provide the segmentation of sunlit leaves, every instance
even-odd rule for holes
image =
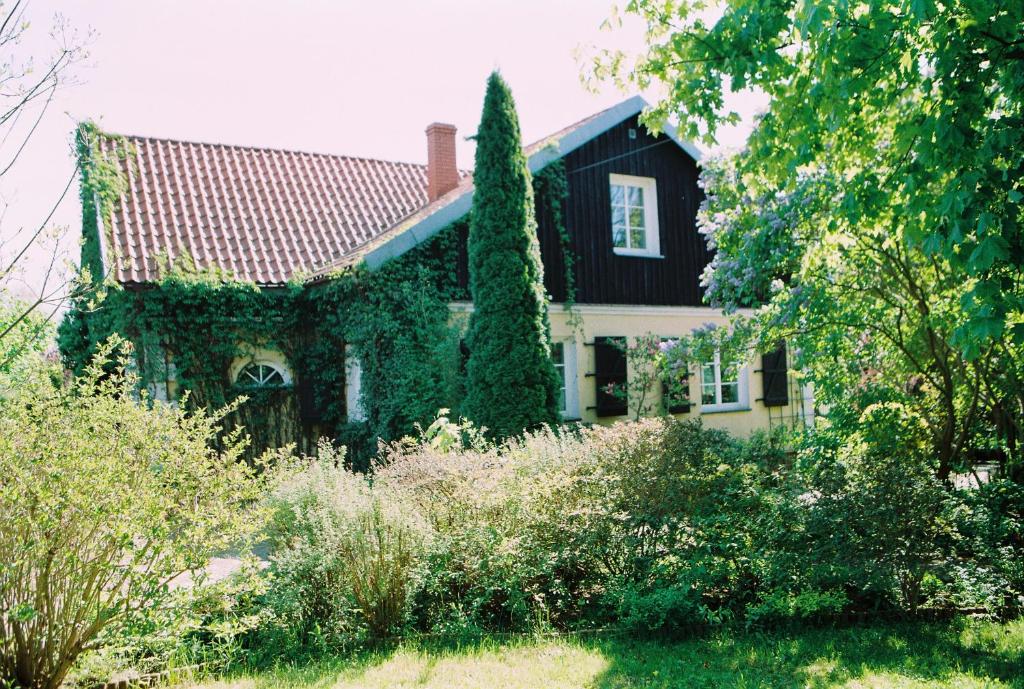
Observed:
[[[837,209],[851,223],[871,222],[881,214],[892,214],[894,233],[932,255],[942,254],[952,269],[999,279],[1000,288],[989,295],[995,313],[1008,317],[1019,310],[1024,245],[1021,224],[1019,185],[1024,168],[1024,32],[1024,5],[1010,0],[979,0],[938,4],[931,0],[895,2],[781,2],[774,0],[731,0],[716,12],[684,4],[637,1],[624,8],[648,22],[648,47],[642,55],[605,66],[612,75],[628,84],[634,75],[666,87],[666,97],[647,114],[652,123],[678,117],[683,133],[709,141],[732,119],[724,100],[725,88],[761,90],[771,98],[769,110],[754,129],[740,167],[757,172],[773,187],[789,190],[802,170],[821,167],[858,185]],[[974,336],[985,339],[998,330],[979,315]]]

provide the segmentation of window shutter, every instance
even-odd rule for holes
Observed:
[[[787,355],[785,343],[781,343],[774,351],[762,354],[763,404],[768,407],[785,406],[789,404],[787,365]]]
[[[309,378],[305,376],[300,376],[296,386],[299,406],[300,420],[304,422],[317,422],[322,420],[324,409],[314,388],[313,381]]]
[[[610,385],[620,389],[625,389],[627,382],[627,366],[624,348],[625,337],[595,337],[595,346],[596,413],[598,417],[619,416],[628,414],[627,400],[606,391]]]

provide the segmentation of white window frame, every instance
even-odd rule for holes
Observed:
[[[563,353],[563,364],[566,399],[565,409],[559,410],[563,419],[580,419],[579,402],[578,369],[577,362],[576,343],[574,338],[552,340],[552,345],[561,345]]]
[[[708,413],[732,411],[744,411],[749,410],[748,370],[746,365],[737,368],[737,402],[722,403],[722,368],[720,351],[716,350],[712,361],[699,362],[699,390],[698,401],[700,405],[701,413]],[[714,384],[716,403],[708,404],[703,402],[705,381],[705,367],[708,363],[714,365]]]
[[[292,378],[288,369],[279,362],[262,359],[258,359],[247,360],[239,366],[235,376],[235,385],[243,387],[261,388],[262,387],[284,387],[292,384]],[[283,382],[279,385],[262,385],[250,379],[243,380],[243,375],[247,369],[252,366],[262,366],[271,369],[279,374]]]
[[[662,258],[660,251],[660,234],[658,222],[657,195],[656,179],[652,177],[645,177],[617,174],[609,174],[609,194],[612,186],[637,187],[643,189],[644,204],[645,248],[614,247],[614,226],[612,230],[613,251],[616,255],[639,257]],[[609,201],[608,214],[612,215],[612,205]],[[629,242],[629,230],[627,225],[627,242]]]
[[[347,421],[352,422],[365,421],[367,417],[362,403],[361,382],[361,363],[350,347],[346,345],[344,350],[345,362],[345,390]]]

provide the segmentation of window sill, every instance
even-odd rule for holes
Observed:
[[[664,255],[658,253],[620,248],[613,248],[613,253],[618,256],[643,258],[660,259],[665,259]]]
[[[751,411],[751,407],[743,404],[730,404],[726,405],[702,405],[699,409],[699,414],[711,414],[737,412],[744,412]]]

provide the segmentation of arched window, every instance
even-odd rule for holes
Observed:
[[[239,372],[236,378],[236,384],[242,387],[280,387],[288,384],[288,379],[286,373],[276,365],[264,362],[253,362],[243,367]]]

